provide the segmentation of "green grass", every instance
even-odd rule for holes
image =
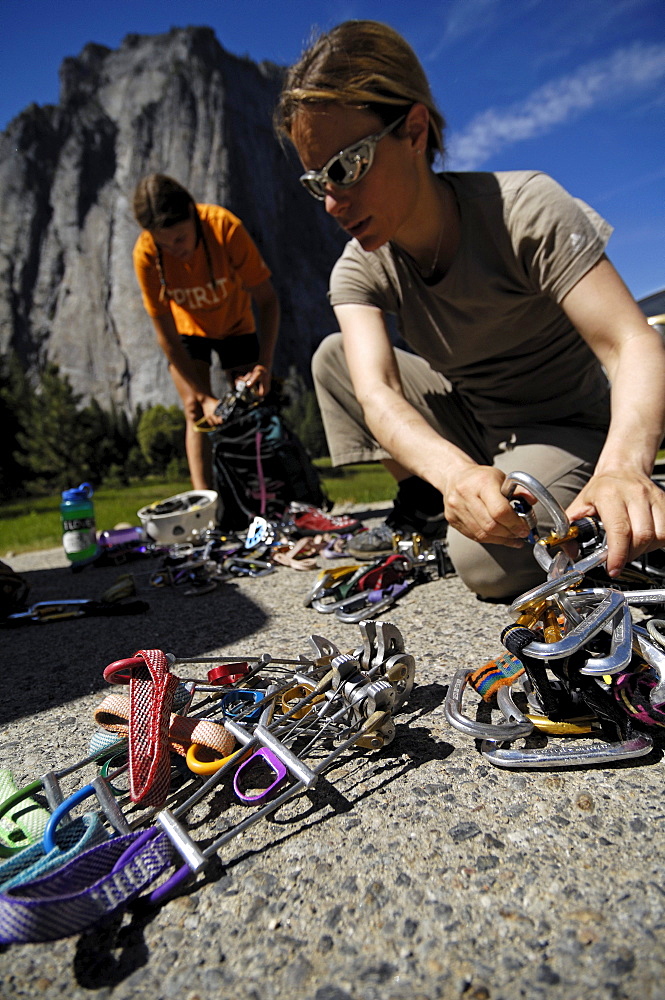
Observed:
[[[9,552],[17,553],[55,547],[61,543],[61,527],[59,510],[60,496],[28,498],[0,505],[0,557]],[[110,529],[120,522],[139,524],[137,512],[143,506],[192,488],[188,480],[175,481],[152,480],[119,488],[100,488],[93,496],[97,531]],[[321,473],[325,491],[335,503],[342,502],[367,503],[391,499],[395,491],[394,482],[380,463],[349,466],[342,469],[330,469],[330,460],[322,459],[315,462]]]
[[[314,462],[322,477],[324,490],[334,503],[350,502],[359,504],[375,502],[392,499],[396,491],[396,484],[381,463],[370,463],[331,468],[330,459],[319,459]]]
[[[54,547],[60,544],[62,535],[59,509],[60,495],[47,497],[32,497],[0,505],[0,556],[10,551],[16,553]],[[124,522],[139,524],[137,511],[147,504],[190,489],[191,485],[188,480],[170,482],[152,481],[116,488],[100,488],[93,496],[97,531],[113,528],[116,523]]]

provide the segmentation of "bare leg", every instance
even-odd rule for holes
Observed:
[[[212,471],[210,449],[206,434],[197,431],[195,425],[202,415],[202,410],[194,392],[189,385],[171,364],[168,369],[183,404],[186,422],[185,441],[186,452],[192,485],[195,490],[212,489]],[[202,385],[211,395],[210,376],[210,366],[204,361],[191,361]]]

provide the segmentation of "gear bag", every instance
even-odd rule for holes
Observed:
[[[219,495],[219,528],[227,531],[244,530],[257,514],[270,519],[281,518],[291,501],[300,501],[329,511],[332,505],[322,488],[319,474],[297,435],[286,427],[276,406],[258,398],[240,382],[238,388],[224,396],[215,413],[223,417],[224,422],[209,432],[212,445],[214,488]]]

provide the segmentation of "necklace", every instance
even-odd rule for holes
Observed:
[[[419,264],[414,260],[417,269],[421,277],[425,282],[431,279],[435,272],[437,267],[438,259],[442,243],[443,234],[445,226],[445,214],[442,209],[441,205],[439,200],[439,207],[441,215],[441,220],[436,247],[433,257],[431,266],[426,273]]]
[[[429,280],[435,272],[437,266],[439,254],[441,248],[444,226],[443,218],[440,226],[438,239],[431,266],[428,272],[424,273],[422,269],[418,266],[419,271],[423,280]]]

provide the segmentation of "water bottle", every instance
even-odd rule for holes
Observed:
[[[94,512],[94,507],[92,501],[93,489],[90,483],[84,483],[77,487],[63,491],[60,507],[63,546],[68,559],[75,564],[96,557],[98,550]]]

